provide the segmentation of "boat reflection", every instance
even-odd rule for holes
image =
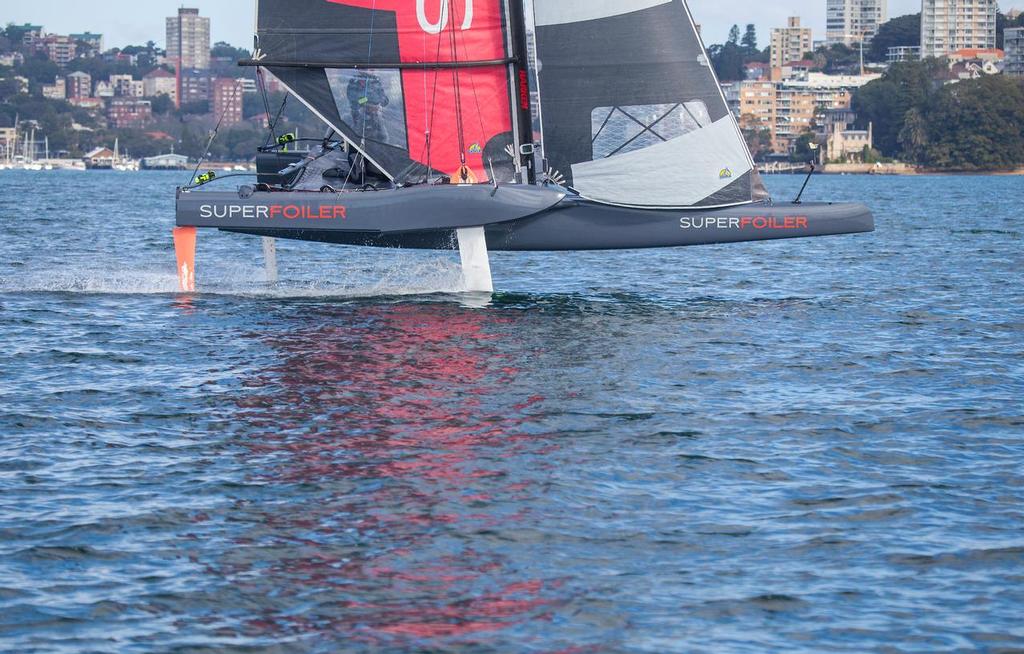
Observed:
[[[293,320],[290,332],[254,332],[251,337],[274,352],[276,364],[247,379],[236,430],[251,481],[264,485],[260,502],[239,501],[236,515],[249,529],[220,570],[248,595],[261,598],[262,616],[248,625],[256,634],[317,632],[380,644],[411,638],[466,638],[549,617],[558,581],[535,579],[525,572],[531,562],[507,560],[501,543],[515,537],[525,518],[517,500],[535,491],[543,471],[529,468],[529,455],[553,445],[529,423],[542,398],[517,395],[517,355],[506,339],[516,330],[511,317],[444,304],[322,306]]]

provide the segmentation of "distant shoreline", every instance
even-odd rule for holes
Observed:
[[[864,175],[887,176],[1024,176],[1024,166],[1011,170],[975,171],[930,169],[912,166],[908,164],[897,163],[893,164],[828,164],[815,170],[816,174],[833,175]],[[807,168],[773,172],[769,170],[763,174],[772,175],[806,175]]]

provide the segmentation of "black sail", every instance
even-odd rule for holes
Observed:
[[[518,93],[514,81],[508,8],[504,0],[258,0],[256,61],[274,74],[310,108],[392,178],[400,181],[432,170],[452,175],[465,167],[474,179],[511,179],[516,167],[512,157],[522,139],[517,132]]]
[[[766,197],[744,139],[727,106],[695,26],[684,0],[534,0],[544,156],[586,198],[611,204],[642,207],[711,207],[745,203]]]

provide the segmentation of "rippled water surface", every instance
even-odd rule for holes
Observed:
[[[494,255],[497,294],[491,301],[457,296],[459,274],[452,254],[378,251],[281,243],[282,284],[263,284],[258,238],[201,233],[198,295],[177,295],[170,242],[175,174],[5,172],[0,206],[0,651],[9,652],[864,652],[1024,651],[1024,253],[1020,178],[815,178],[810,196],[869,202],[877,212],[878,231],[872,235],[646,252]],[[769,179],[778,197],[791,197],[801,179]]]

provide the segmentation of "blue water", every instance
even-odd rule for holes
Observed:
[[[5,172],[0,184],[0,652],[928,652],[1024,650],[1024,251],[1020,178],[815,178],[809,197],[868,201],[878,213],[875,235],[626,253],[495,254],[493,263],[499,292],[489,303],[459,296],[455,256],[281,243],[282,284],[264,284],[258,238],[201,233],[198,295],[177,295],[170,240],[175,174]],[[769,179],[778,197],[792,197],[800,178]]]

